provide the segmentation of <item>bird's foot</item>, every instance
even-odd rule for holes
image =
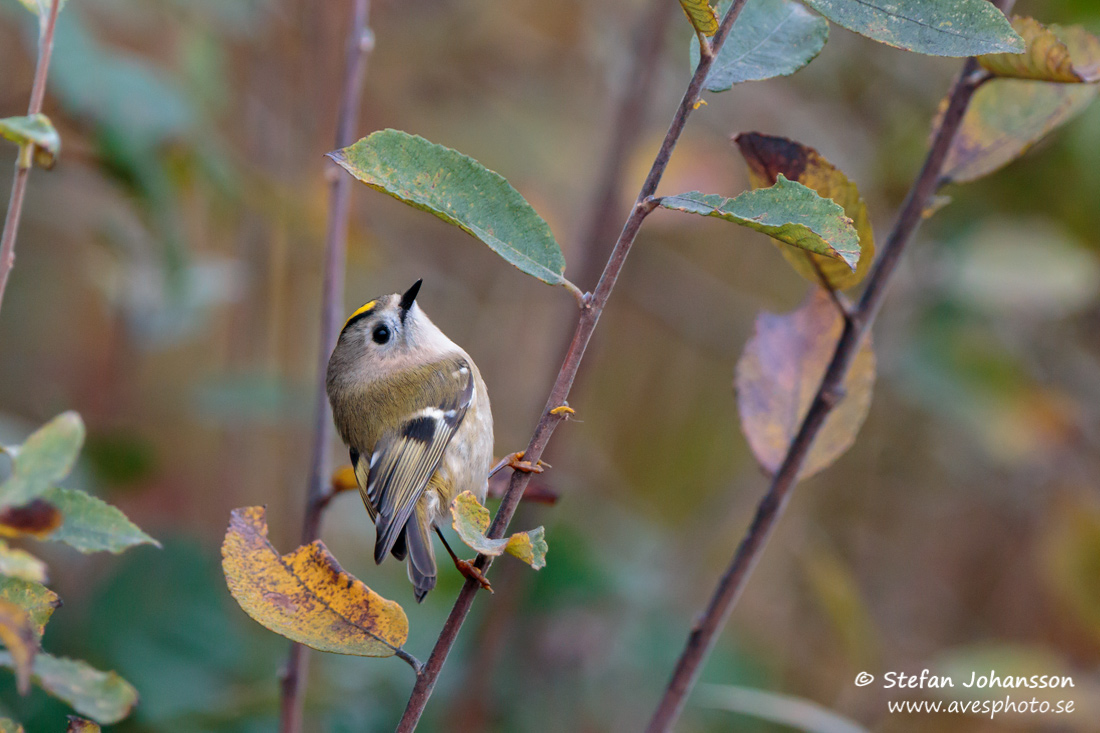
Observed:
[[[459,559],[456,557],[454,561],[456,567],[462,575],[477,582],[481,588],[493,593],[492,587],[489,581],[483,573],[471,562]]]
[[[523,460],[524,452],[517,452],[510,455],[504,459],[504,463],[513,470],[539,474],[543,473],[548,464],[544,463],[540,460],[535,463]]]

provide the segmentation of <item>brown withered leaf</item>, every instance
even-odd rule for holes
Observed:
[[[844,213],[853,221],[859,239],[860,255],[858,264],[854,271],[834,258],[822,256],[773,240],[783,255],[804,278],[816,284],[821,284],[824,277],[833,290],[846,290],[858,284],[870,269],[874,256],[874,236],[867,209],[855,183],[812,148],[786,138],[752,132],[738,134],[734,140],[747,164],[751,186],[764,189],[775,184],[780,174],[813,189],[822,197],[832,199],[844,209]]]
[[[39,648],[38,638],[34,622],[28,612],[15,603],[0,598],[0,640],[11,656],[13,667],[16,673],[18,691],[24,695],[29,692],[30,680],[35,657]]]
[[[1016,16],[1012,20],[1013,27],[1026,42],[1027,48],[1024,54],[991,54],[978,57],[979,63],[989,72],[1000,77],[1063,83],[1097,82],[1098,40],[1079,26],[1064,28],[1056,26],[1046,27],[1032,18]],[[1068,45],[1063,37],[1074,39]],[[1071,44],[1076,50],[1071,51]]]
[[[11,506],[0,509],[0,535],[7,537],[14,537],[27,535],[40,539],[45,539],[62,525],[63,517],[60,511],[51,503],[42,499],[35,499],[23,506]]]
[[[834,303],[825,291],[817,288],[796,311],[781,315],[762,313],[756,319],[755,333],[748,343],[737,367],[736,386],[742,428],[759,463],[771,474],[777,470],[819,387],[842,330],[843,322]],[[799,477],[806,478],[828,466],[850,447],[869,409],[875,375],[875,358],[869,340],[856,355],[843,385],[845,394],[827,418],[802,467]]]
[[[260,624],[280,635],[318,650],[351,655],[378,657],[392,656],[407,640],[408,622],[401,605],[383,598],[342,569],[320,539],[281,557],[268,540],[264,508],[255,506],[234,509],[222,548],[223,570],[231,593],[242,609]]]
[[[962,183],[976,180],[997,170],[1018,158],[1044,137],[1082,112],[1094,100],[1100,88],[1097,84],[1057,84],[1015,79],[996,79],[981,86],[972,99],[943,166],[943,180]],[[936,123],[937,128],[946,104],[946,99],[941,104]]]

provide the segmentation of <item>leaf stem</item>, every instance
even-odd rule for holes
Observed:
[[[339,175],[331,177],[325,246],[321,339],[315,400],[314,424],[309,481],[303,521],[302,545],[318,538],[323,510],[331,496],[327,485],[329,453],[334,433],[325,386],[327,362],[336,341],[343,304],[344,291],[343,287],[349,215],[350,177]],[[337,120],[336,147],[341,148],[351,144],[358,121],[367,58],[373,47],[373,38],[369,25],[370,0],[353,0],[351,4],[351,22],[346,42],[341,99]],[[280,733],[300,733],[308,669],[307,659],[308,649],[301,644],[292,644],[280,687],[281,704]],[[399,649],[396,655],[410,662],[418,671],[420,663]]]
[[[933,136],[931,147],[920,172],[909,191],[856,309],[847,318],[822,382],[767,491],[759,503],[752,521],[725,573],[721,577],[701,618],[695,623],[659,704],[647,728],[647,733],[666,733],[674,725],[709,653],[732,611],[773,530],[784,511],[804,461],[827,416],[843,395],[843,382],[866,334],[875,320],[902,254],[922,221],[922,213],[941,182],[941,171],[971,99],[982,82],[976,59],[971,58],[966,61],[951,90],[947,108]],[[1005,13],[1015,0],[1008,0],[998,4]]]
[[[615,244],[595,290],[585,299],[574,334],[537,426],[524,455],[525,460],[537,463],[554,431],[566,416],[560,412],[552,413],[553,409],[565,403],[594,330],[621,271],[643,221],[657,204],[652,198],[666,169],[672,153],[693,110],[713,61],[747,0],[735,0],[722,21],[713,41],[714,55],[702,55],[628,217]],[[479,586],[477,582],[467,579],[442,629],[422,674],[418,676],[405,711],[396,729],[400,733],[408,733],[414,730],[432,693],[436,681],[469,611]],[[488,531],[488,537],[497,539],[503,536],[530,479],[528,472],[514,472],[497,513]],[[490,557],[479,555],[474,565],[484,573],[493,561]]]
[[[30,166],[24,164],[28,152],[22,149],[16,163],[9,203],[2,233],[0,237],[0,306],[2,306],[3,298],[9,276],[14,264],[14,248],[30,173]],[[60,0],[51,3],[44,27],[40,27],[38,55],[28,108],[28,116],[41,113],[44,100],[49,67],[52,56],[57,19],[60,9]]]

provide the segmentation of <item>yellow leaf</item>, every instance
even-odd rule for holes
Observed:
[[[855,183],[812,148],[785,138],[752,133],[742,133],[734,139],[748,166],[750,182],[754,189],[774,186],[780,174],[806,186],[825,198],[831,199],[841,206],[854,225],[859,239],[860,258],[854,271],[842,261],[816,254],[773,240],[783,255],[804,278],[816,284],[822,284],[823,277],[834,290],[846,290],[858,284],[869,271],[874,257],[874,236],[867,209]]]
[[[354,468],[349,464],[341,467],[334,471],[331,477],[331,485],[334,494],[352,490],[358,490],[359,488]]]
[[[717,14],[714,8],[705,0],[680,0],[681,6],[695,30],[706,36],[712,36],[717,32],[719,25]]]
[[[979,63],[992,74],[1002,77],[1064,83],[1094,82],[1099,78],[1100,44],[1094,36],[1078,26],[1062,29],[1056,26],[1046,27],[1029,17],[1015,17],[1012,21],[1013,27],[1026,43],[1026,51],[1021,54],[991,54],[978,57]],[[1074,39],[1074,52],[1061,37],[1070,37]]]
[[[0,539],[0,574],[6,575],[34,582],[43,583],[47,582],[47,568],[45,563],[24,550],[12,548]]]
[[[271,631],[318,650],[351,655],[378,657],[392,656],[406,641],[408,634],[408,619],[399,604],[383,598],[342,569],[320,539],[281,557],[268,540],[264,507],[245,507],[233,511],[222,548],[223,569],[231,594],[247,614]]]
[[[537,570],[545,566],[545,556],[548,548],[545,539],[545,530],[541,527],[529,531],[517,533],[508,538],[490,539],[485,534],[490,524],[489,512],[470,491],[465,491],[457,497],[451,507],[454,528],[463,542],[482,555],[498,556],[506,551],[530,565]]]
[[[818,287],[797,311],[782,315],[762,313],[757,317],[755,332],[737,366],[736,383],[742,428],[759,463],[771,474],[777,470],[818,389],[841,333],[843,322],[834,303],[825,291]],[[828,466],[851,446],[869,409],[875,375],[875,358],[868,339],[855,357],[843,384],[844,396],[829,414],[802,467],[799,477],[806,478]]]
[[[32,619],[24,609],[14,603],[0,599],[0,639],[11,656],[16,673],[17,685],[20,694],[28,694],[34,658],[38,650],[38,639]]]

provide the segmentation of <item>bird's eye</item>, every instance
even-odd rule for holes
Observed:
[[[374,342],[381,345],[387,343],[391,335],[390,329],[384,325],[379,325],[372,331],[372,338]]]

